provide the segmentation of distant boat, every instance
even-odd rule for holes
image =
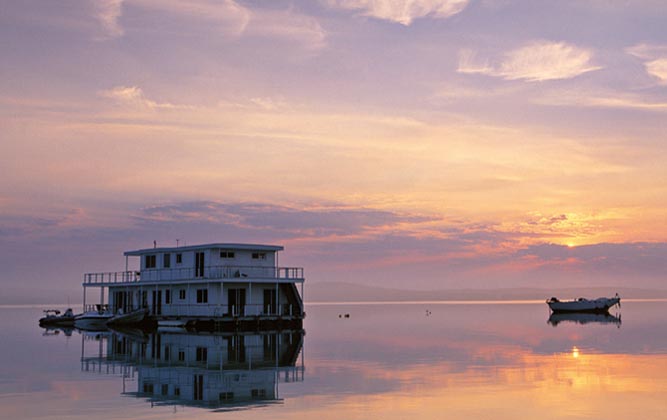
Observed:
[[[110,326],[129,325],[133,325],[141,323],[145,318],[149,311],[145,308],[141,308],[127,313],[123,313],[121,309],[118,313],[107,320],[106,324]]]
[[[609,298],[603,297],[591,300],[584,298],[580,298],[575,300],[565,301],[561,301],[555,297],[550,298],[546,302],[551,310],[558,313],[564,312],[597,313],[607,313],[612,306],[619,305],[620,308],[620,298],[617,293],[614,297]]]
[[[109,310],[108,305],[98,304],[93,307],[94,309],[90,310],[78,315],[74,319],[74,326],[81,329],[91,330],[106,329],[106,322],[113,317],[114,314]]]
[[[548,323],[554,327],[563,322],[577,323],[582,325],[591,323],[606,324],[613,324],[620,327],[621,323],[621,317],[612,315],[608,313],[588,313],[566,312],[560,312],[556,313],[553,313],[549,316]]]
[[[65,327],[74,325],[75,316],[71,308],[69,308],[61,315],[59,310],[52,309],[44,310],[45,317],[40,318],[39,322],[40,326],[46,327],[47,326],[58,326]]]

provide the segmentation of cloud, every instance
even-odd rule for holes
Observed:
[[[592,54],[589,50],[570,45],[563,42],[537,41],[527,45],[508,52],[501,59],[494,63],[490,63],[489,60],[479,60],[474,51],[464,50],[460,51],[458,72],[468,74],[481,74],[503,78],[507,80],[523,80],[531,82],[572,78],[588,72],[602,68],[592,64]]]
[[[298,208],[262,203],[225,203],[213,201],[195,201],[145,207],[135,218],[143,223],[158,224],[201,223],[221,226],[225,225],[242,230],[261,232],[265,235],[272,231],[272,236],[287,238],[304,238],[361,235],[382,227],[394,227],[405,223],[414,224],[432,220],[426,217],[365,208],[354,208],[339,206],[330,206],[310,208]]]
[[[326,40],[327,34],[318,21],[313,17],[297,13],[292,10],[264,10],[258,9],[253,11],[251,18],[245,32],[246,36],[258,36],[295,42],[310,50],[317,50],[323,48],[326,44]]]
[[[120,104],[138,108],[159,109],[189,108],[188,106],[182,105],[176,105],[169,103],[159,103],[146,97],[143,92],[142,89],[136,86],[118,86],[111,89],[100,91],[99,95],[103,97],[115,100]]]
[[[629,109],[654,112],[663,112],[667,111],[667,102],[653,101],[649,100],[645,96],[612,90],[591,89],[561,90],[544,91],[530,99],[533,103],[552,106],[573,106],[599,108]]]
[[[125,32],[119,21],[123,11],[123,5],[137,7],[150,12],[167,13],[181,19],[193,19],[206,24],[212,24],[215,30],[223,34],[234,37],[243,36],[258,36],[286,40],[300,43],[309,49],[319,49],[325,45],[326,33],[317,20],[313,17],[297,13],[292,10],[274,10],[257,7],[252,9],[243,6],[232,0],[190,0],[186,1],[176,0],[105,0],[94,3],[96,17],[102,25],[105,33],[103,39],[121,37]]]
[[[469,3],[469,0],[329,0],[329,5],[333,7],[350,10],[359,10],[362,15],[398,23],[407,26],[411,25],[414,20],[419,18],[430,17],[444,19],[459,13],[464,10]]]
[[[667,260],[663,257],[667,251],[667,243],[658,242],[654,243],[641,242],[637,243],[604,243],[572,247],[550,244],[544,244],[534,245],[520,250],[516,253],[516,257],[534,257],[543,262],[557,262],[576,261],[580,270],[592,273],[603,273],[607,275],[618,275],[632,273],[640,273],[660,278],[667,270]]]
[[[643,60],[643,62],[646,72],[657,80],[658,84],[663,85],[667,85],[667,46],[663,45],[644,44],[642,43],[626,48],[625,52]]]
[[[658,79],[659,84],[663,85],[667,85],[667,57],[658,59],[646,62],[645,65],[647,72],[652,76]]]
[[[644,65],[647,73],[657,79],[659,84],[667,84],[667,46],[643,44],[639,44],[632,47],[627,48],[626,52],[639,58],[644,60]]]
[[[95,16],[101,24],[104,31],[104,36],[100,39],[114,38],[122,36],[124,31],[118,20],[122,14],[122,9],[124,0],[94,0],[93,3],[95,12]]]
[[[182,18],[192,18],[213,23],[222,31],[234,35],[239,35],[243,33],[251,17],[251,11],[233,0],[190,0],[186,1],[176,0],[125,0],[137,6],[150,10],[166,12]]]

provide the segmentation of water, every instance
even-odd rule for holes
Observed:
[[[667,302],[623,302],[620,319],[609,318],[551,320],[544,302],[454,304],[439,303],[306,305],[305,337],[298,332],[237,337],[171,332],[154,335],[70,332],[48,333],[37,326],[40,308],[0,308],[0,418],[45,419],[81,418],[120,419],[224,417],[228,419],[366,419],[372,417],[386,419],[586,419],[619,418],[667,419],[667,319]]]

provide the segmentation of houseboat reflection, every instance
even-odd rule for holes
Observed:
[[[195,333],[183,331],[159,332],[146,335],[140,331],[112,331],[104,335],[83,335],[81,365],[82,370],[121,375],[123,379],[123,395],[146,399],[153,405],[173,405],[196,406],[225,411],[282,402],[278,391],[279,383],[303,381],[304,365],[302,353],[304,330],[245,334],[225,334]]]

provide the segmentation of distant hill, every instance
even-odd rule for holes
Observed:
[[[461,300],[465,301],[480,300],[544,300],[554,296],[564,299],[583,297],[592,298],[606,296],[611,296],[617,293],[623,298],[667,298],[667,290],[657,290],[633,288],[602,287],[553,289],[525,288],[492,289],[488,290],[468,289],[434,290],[426,291],[383,288],[340,282],[323,282],[305,284],[305,302],[343,302],[386,301],[412,301]]]

